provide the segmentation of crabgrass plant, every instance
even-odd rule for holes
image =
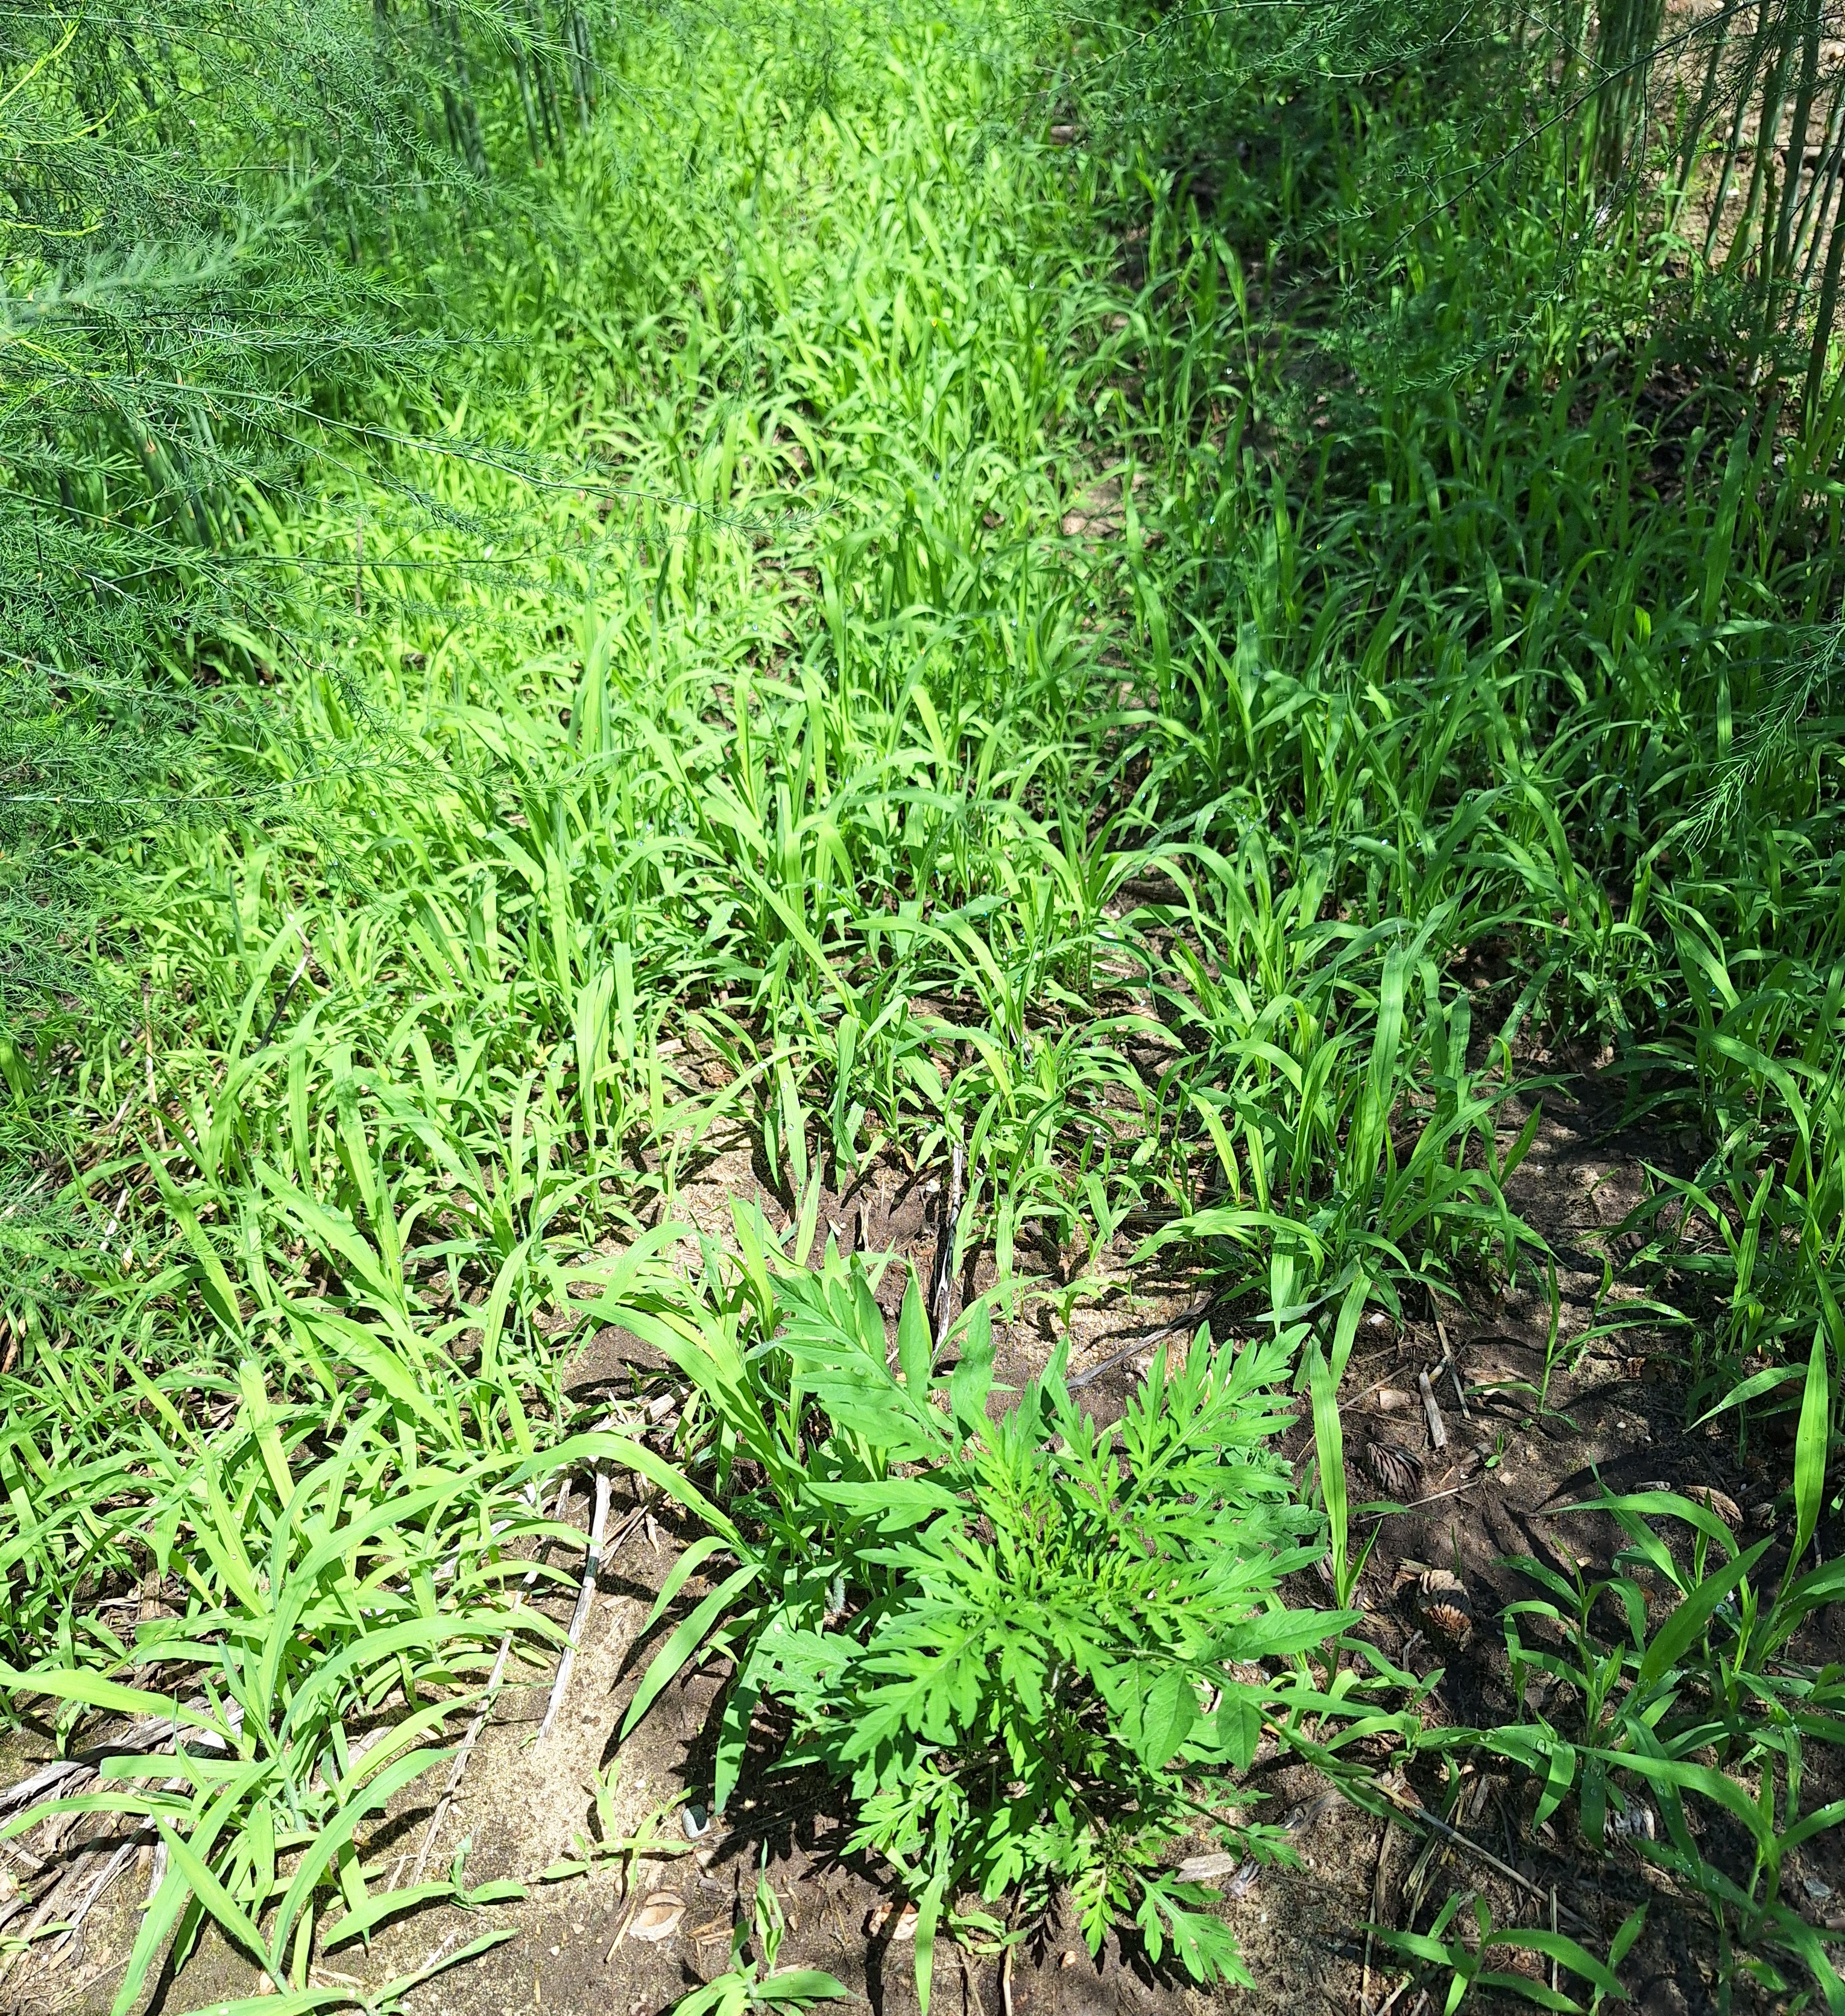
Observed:
[[[1778,1575],[1764,1571],[1772,1535],[1744,1548],[1710,1507],[1669,1490],[1600,1494],[1585,1507],[1610,1517],[1625,1539],[1606,1577],[1566,1576],[1532,1558],[1512,1564],[1542,1593],[1509,1606],[1505,1630],[1520,1721],[1487,1732],[1466,1731],[1451,1748],[1486,1748],[1542,1773],[1534,1823],[1545,1822],[1569,1801],[1582,1840],[1599,1852],[1607,1837],[1624,1838],[1709,1906],[1719,1933],[1726,1976],[1739,1969],[1775,1994],[1793,1992],[1783,1967],[1790,1960],[1815,1983],[1830,2010],[1845,2007],[1845,1986],[1822,1939],[1782,1886],[1789,1856],[1845,1818],[1845,1800],[1809,1801],[1810,1747],[1845,1742],[1845,1680],[1836,1664],[1799,1659],[1789,1649],[1802,1629],[1845,1591],[1845,1568],[1837,1560],[1801,1567],[1822,1512],[1830,1402],[1827,1343],[1819,1337],[1807,1365],[1795,1454],[1796,1534]],[[1674,1599],[1655,1628],[1645,1595],[1649,1584]],[[1742,1849],[1712,1838],[1732,1830]]]
[[[746,2012],[764,2008],[800,2009],[822,2002],[851,1999],[851,1993],[833,1975],[820,1970],[778,1967],[776,1963],[786,1928],[786,1917],[766,1872],[759,1875],[750,1918],[739,1921],[732,1934],[729,1967],[714,1979],[687,1995],[674,2005],[674,2016],[746,2016]],[[753,1957],[744,1959],[753,1940],[757,1949]]]

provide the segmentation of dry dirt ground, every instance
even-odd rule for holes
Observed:
[[[905,2016],[916,2004],[912,1961],[884,1872],[847,1853],[847,1809],[836,1791],[811,1778],[748,1773],[726,1820],[693,1839],[710,1767],[703,1730],[719,1677],[696,1673],[674,1688],[625,1745],[617,1730],[656,1636],[642,1640],[647,1610],[685,1534],[665,1517],[637,1521],[602,1566],[569,1692],[552,1732],[534,1741],[552,1683],[550,1669],[516,1676],[479,1741],[454,1804],[437,1818],[429,1866],[439,1874],[466,1840],[468,1879],[527,1881],[527,1900],[477,1913],[426,1910],[316,1973],[319,1982],[382,1984],[498,1925],[514,1935],[491,1953],[413,1991],[412,2016],[508,2016],[539,2011],[655,2016],[728,1963],[731,1933],[765,1869],[789,1921],[782,1962],[833,1971],[879,2016]],[[1660,1146],[1608,1132],[1591,1088],[1576,1103],[1552,1101],[1512,1197],[1556,1255],[1559,1323],[1541,1276],[1484,1308],[1401,1327],[1368,1319],[1349,1372],[1345,1426],[1354,1502],[1393,1496],[1409,1508],[1381,1519],[1362,1585],[1365,1634],[1419,1675],[1441,1672],[1426,1709],[1430,1721],[1498,1722],[1512,1714],[1498,1610],[1527,1590],[1505,1558],[1606,1564],[1615,1537],[1604,1517],[1563,1511],[1595,1483],[1714,1486],[1757,1532],[1773,1520],[1775,1463],[1742,1468],[1731,1436],[1685,1433],[1685,1399],[1667,1357],[1646,1354],[1643,1331],[1588,1343],[1609,1231],[1640,1198],[1645,1162]],[[1268,1871],[1225,1906],[1257,1986],[1207,1996],[1113,1944],[1094,1963],[1070,1924],[1054,1924],[1003,1968],[941,1941],[934,1954],[933,2007],[959,2016],[1067,2016],[1228,2007],[1307,2012],[1417,2011],[1424,1991],[1365,1945],[1365,1923],[1420,1924],[1455,1889],[1477,1892],[1501,1924],[1560,1923],[1595,1949],[1650,1890],[1649,1930],[1623,1972],[1646,2016],[1713,2009],[1714,1949],[1707,1927],[1627,1845],[1596,1859],[1568,1848],[1563,1827],[1533,1832],[1530,1789],[1511,1772],[1470,1771],[1457,1786],[1419,1763],[1402,1788],[1427,1809],[1451,1813],[1473,1846],[1435,1844],[1323,1794],[1310,1769],[1260,1755],[1251,1777],[1268,1817],[1295,1819],[1300,1867]],[[1088,1295],[1071,1318],[1071,1366],[1099,1417],[1114,1413],[1157,1349],[1181,1349],[1195,1283],[1129,1283],[1114,1255],[1087,1269]],[[131,1941],[146,1872],[107,1892],[68,1947],[18,1964],[1,1993],[21,2011],[106,2010]],[[904,1183],[888,1173],[822,1211],[842,1240],[932,1262],[944,1204],[939,1175]],[[666,1852],[549,1884],[535,1879],[590,1831],[592,1780],[611,1781],[620,1835],[655,1835]],[[664,1392],[664,1373],[622,1333],[604,1330],[573,1369],[579,1394]],[[259,1985],[232,1953],[210,1943],[180,1978],[160,1983],[153,2007],[178,2013],[253,1993]],[[432,1823],[439,1772],[367,1844],[369,1864],[415,1859]],[[686,1200],[696,1219],[717,1229],[734,1193],[761,1193],[742,1150],[714,1161]],[[1016,1382],[1042,1365],[1056,1330],[1048,1300],[1000,1336],[1000,1376]],[[1440,1641],[1418,1578],[1431,1568],[1458,1576],[1472,1607],[1471,1626]],[[1808,1895],[1845,1888],[1836,1841],[1825,1838],[1804,1853]],[[1431,1372],[1447,1445],[1435,1448],[1417,1381]],[[964,1295],[985,1285],[976,1258],[959,1285]],[[1303,1454],[1311,1435],[1300,1419],[1289,1453]],[[894,1317],[899,1270],[886,1280]]]

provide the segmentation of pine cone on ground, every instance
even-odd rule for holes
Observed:
[[[1430,1642],[1440,1650],[1453,1652],[1462,1651],[1470,1643],[1473,1629],[1470,1599],[1460,1578],[1450,1571],[1436,1568],[1422,1574],[1417,1585],[1415,1606],[1418,1619]]]
[[[1733,1531],[1741,1530],[1742,1514],[1735,1499],[1720,1489],[1709,1485],[1693,1484],[1685,1487],[1683,1495],[1695,1503],[1713,1513]]]
[[[1366,1471],[1379,1487],[1394,1497],[1406,1501],[1419,1495],[1422,1467],[1419,1457],[1396,1444],[1379,1440],[1369,1442],[1364,1451]]]

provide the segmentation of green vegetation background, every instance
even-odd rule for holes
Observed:
[[[1839,837],[1837,81],[1823,71],[1820,15],[1685,20],[1382,7],[1146,14],[834,6],[196,9],[95,23],[9,9],[0,21],[0,1066],[6,1085],[1,1638],[21,1692],[78,1715],[134,1679],[200,1715],[242,1773],[206,1772],[161,1811],[165,1902],[149,1914],[138,1971],[233,1905],[275,1978],[304,1978],[317,1910],[364,1911],[364,1817],[429,1765],[452,1690],[485,1672],[509,1579],[546,1525],[530,1488],[577,1460],[665,1459],[570,1417],[559,1366],[571,1337],[613,1312],[701,1335],[682,1469],[728,1476],[735,1436],[797,1402],[710,1373],[723,1337],[772,1337],[797,1291],[710,1251],[689,1283],[665,1262],[678,1188],[739,1129],[802,1223],[879,1156],[967,1172],[958,1251],[990,1246],[1006,1292],[1032,1251],[1098,1255],[1112,1240],[1203,1268],[1325,1402],[1366,1305],[1438,1298],[1543,1269],[1503,1183],[1530,1139],[1503,1111],[1544,1058],[1593,1062],[1631,1111],[1699,1143],[1696,1175],[1656,1172],[1602,1317],[1668,1325],[1684,1349],[1697,1411],[1796,1412],[1797,1543],[1778,1592],[1692,1508],[1652,1507],[1697,1536],[1678,1636],[1613,1653],[1577,1727],[1484,1732],[1563,1796],[1581,1773],[1584,1830],[1599,1839],[1607,1784],[1715,1800],[1745,1822],[1744,1863],[1710,1870],[1674,1833],[1672,1852],[1742,1949],[1845,1991],[1778,1896],[1778,1858],[1800,1826],[1800,1742],[1834,1735],[1831,1672],[1786,1661],[1791,1634],[1829,1597],[1798,1577],[1839,1417],[1842,909]],[[1192,1768],[1096,1669],[1138,1769]],[[1350,1593],[1335,1405],[1316,1408],[1340,1599]],[[1328,1713],[1346,1669],[1290,1654],[1304,1720]],[[1093,1881],[1127,1917],[1153,1895],[1131,1854]],[[122,1611],[137,1588],[169,1587],[171,1611],[137,1636]],[[349,1759],[347,1724],[390,1707],[397,1732]],[[1778,185],[1759,114],[1792,121]],[[789,1481],[781,1546],[818,1510]]]

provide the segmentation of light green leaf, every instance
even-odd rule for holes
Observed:
[[[1793,1481],[1796,1514],[1796,1535],[1789,1557],[1790,1572],[1800,1562],[1814,1534],[1823,1503],[1826,1458],[1832,1415],[1832,1399],[1827,1335],[1823,1323],[1816,1328],[1810,1354],[1795,1442]]]
[[[734,1572],[706,1597],[694,1611],[678,1625],[651,1664],[624,1717],[620,1730],[624,1740],[696,1652],[733,1599],[756,1580],[761,1571],[757,1564],[750,1562]]]

